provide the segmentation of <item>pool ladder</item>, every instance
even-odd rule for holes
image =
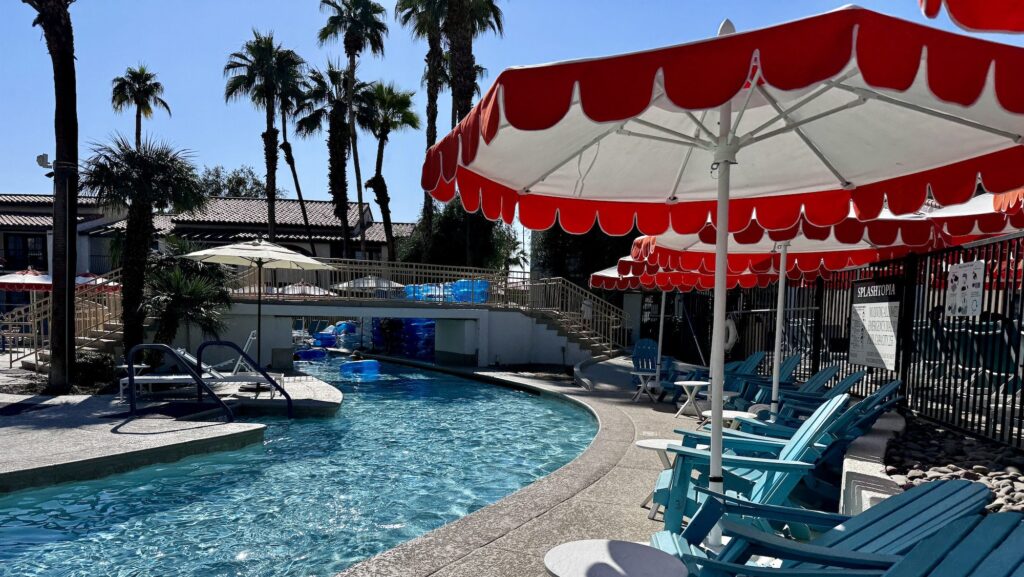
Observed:
[[[206,391],[219,405],[225,415],[227,422],[233,422],[234,414],[230,408],[213,390],[204,380],[193,365],[186,360],[175,350],[166,344],[158,343],[142,343],[132,347],[127,356],[129,389],[128,394],[131,416],[137,416],[137,393],[135,383],[135,368],[134,361],[137,353],[143,350],[157,350],[174,357],[197,385],[197,399],[198,403],[203,403],[203,392]],[[198,366],[201,366],[201,355],[202,347],[200,347]],[[289,398],[289,417],[291,407]]]

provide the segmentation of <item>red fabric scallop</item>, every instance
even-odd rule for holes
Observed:
[[[686,109],[711,109],[735,96],[750,80],[751,67],[761,70],[762,82],[787,90],[808,86],[835,76],[848,65],[854,52],[864,81],[872,87],[905,91],[918,75],[923,51],[928,51],[928,84],[939,99],[963,105],[973,103],[981,92],[989,70],[994,66],[996,97],[1007,110],[1024,113],[1024,76],[1016,72],[1024,67],[1024,50],[942,32],[861,9],[847,9],[768,28],[662,49],[605,58],[507,70],[501,73],[493,86],[460,125],[426,153],[420,184],[439,200],[450,201],[455,193],[452,181],[471,182],[464,205],[471,210],[481,210],[489,218],[513,222],[517,209],[522,223],[531,229],[547,228],[558,222],[577,234],[598,223],[609,234],[627,234],[636,227],[644,234],[659,234],[671,228],[678,233],[695,233],[716,215],[713,201],[673,203],[601,202],[567,198],[542,200],[533,194],[518,198],[514,192],[481,176],[479,182],[459,175],[479,154],[481,138],[488,143],[498,136],[502,118],[519,130],[542,130],[558,123],[568,111],[577,85],[584,113],[600,123],[631,119],[649,106],[653,82],[660,68],[669,100]],[[734,200],[730,208],[729,231],[754,235],[748,228],[753,214],[764,231],[787,231],[802,220],[817,227],[831,227],[846,220],[851,202],[859,219],[875,219],[885,205],[897,215],[919,210],[930,191],[940,205],[956,204],[971,198],[978,173],[989,192],[1003,192],[1024,186],[1024,147],[1008,145],[1007,149],[955,164],[862,186],[852,191],[839,190]],[[842,231],[852,237],[853,226]]]

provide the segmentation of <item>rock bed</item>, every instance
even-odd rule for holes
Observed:
[[[1011,448],[983,439],[972,437],[917,418],[908,417],[905,432],[889,444],[886,455],[886,473],[905,490],[927,481],[960,478],[983,483],[993,491],[994,499],[986,508],[990,511],[1024,511],[1024,454]]]

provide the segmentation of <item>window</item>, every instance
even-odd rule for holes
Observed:
[[[46,246],[46,235],[17,234],[7,233],[4,237],[4,254],[5,260],[4,269],[9,270],[24,270],[30,266],[36,269],[44,271],[48,270],[48,264]]]

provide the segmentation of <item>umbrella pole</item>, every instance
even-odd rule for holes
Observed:
[[[779,407],[779,397],[780,375],[782,356],[782,345],[784,326],[785,304],[787,273],[788,242],[782,242],[780,250],[780,256],[777,305],[777,313],[775,331],[775,339],[773,360],[772,381],[771,411],[772,415],[771,420],[775,420]]]
[[[709,490],[722,494],[724,481],[722,466],[723,438],[722,430],[724,377],[725,335],[728,259],[730,174],[731,164],[735,163],[736,144],[731,142],[732,104],[730,100],[720,107],[718,142],[715,151],[715,164],[718,173],[717,193],[716,249],[715,254],[712,347],[710,368],[711,382],[711,432]],[[717,524],[708,537],[709,545],[716,548],[722,545],[721,526]],[[731,32],[732,25],[726,20],[719,35]]]
[[[261,330],[262,308],[262,293],[263,289],[262,284],[262,263],[257,262],[257,267],[257,349],[256,353],[257,359],[257,365],[256,369],[258,370],[262,367],[261,360],[261,354],[262,350],[261,345]]]
[[[655,374],[655,384],[660,386],[661,378],[661,361],[663,342],[664,322],[666,298],[666,291],[661,291],[661,298],[659,320],[659,325],[657,347],[657,362]]]

